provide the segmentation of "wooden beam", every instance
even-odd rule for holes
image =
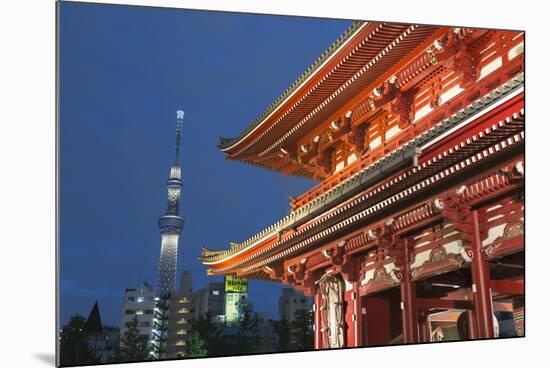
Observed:
[[[462,309],[466,310],[474,308],[471,303],[467,301],[448,300],[436,298],[416,298],[416,304],[418,309],[424,311],[428,309],[434,308],[457,309]]]
[[[525,291],[524,284],[524,280],[517,281],[501,280],[491,280],[490,287],[493,292],[499,292],[515,294],[519,295],[523,295]]]

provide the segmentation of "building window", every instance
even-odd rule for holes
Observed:
[[[143,321],[145,322],[140,322],[139,325],[141,327],[150,327],[150,322],[148,321]]]
[[[145,314],[153,314],[153,310],[145,310]]]
[[[125,310],[125,314],[129,315],[134,314],[134,310],[128,309],[129,310]]]
[[[136,301],[140,303],[144,301],[144,297],[137,297]]]
[[[137,310],[135,314],[138,315],[143,315],[144,313],[144,311],[142,310]]]
[[[217,296],[221,295],[220,294],[220,290],[212,290],[212,295]]]
[[[128,297],[128,299],[127,297],[128,301],[132,301],[132,303],[135,299],[135,297]]]

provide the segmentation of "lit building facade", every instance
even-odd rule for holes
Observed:
[[[143,283],[141,286],[135,289],[125,289],[123,308],[123,314],[120,331],[122,337],[127,330],[126,324],[136,317],[138,321],[139,334],[147,337],[148,342],[151,346],[153,336],[154,320],[154,316],[156,304],[156,294],[152,286],[147,283]]]
[[[286,320],[290,322],[294,320],[296,311],[303,310],[307,311],[311,311],[313,303],[311,297],[304,296],[303,292],[296,290],[292,288],[283,288],[281,294],[279,298],[279,316],[280,320]]]
[[[181,275],[180,286],[179,290],[171,293],[169,305],[167,339],[166,354],[167,358],[179,358],[184,357],[190,336],[191,332],[191,323],[194,318],[194,314],[192,298],[192,280],[190,271],[184,271]]]
[[[192,295],[194,315],[195,319],[202,317],[204,317],[207,312],[210,312],[212,322],[217,323],[224,314],[225,312],[225,288],[223,282],[211,282],[205,287],[194,292]]]
[[[202,260],[211,275],[234,275],[283,283],[314,297],[314,345],[316,349],[438,341],[454,336],[456,340],[499,337],[499,315],[512,312],[515,336],[523,336],[524,306],[524,33],[512,31],[374,22],[356,22],[293,84],[267,110],[236,138],[221,140],[219,146],[229,160],[239,160],[284,174],[311,178],[319,183],[290,202],[290,214],[246,240],[221,250],[203,250]]]

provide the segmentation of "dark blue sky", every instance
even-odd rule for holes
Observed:
[[[176,109],[185,109],[182,149],[184,185],[181,211],[187,222],[180,241],[178,275],[184,269],[192,270],[194,290],[220,278],[206,277],[206,268],[197,260],[202,245],[214,249],[226,248],[231,240],[241,242],[288,213],[288,196],[302,193],[314,183],[236,162],[228,161],[216,146],[219,136],[232,137],[239,133],[270,104],[349,26],[351,22],[319,19],[71,3],[61,3],[61,123],[60,189],[61,217],[61,321],[65,324],[73,313],[87,314],[95,301],[99,302],[104,323],[120,325],[124,289],[136,287],[141,280],[155,284],[160,248],[160,237],[157,224],[158,216],[165,212],[166,194],[165,184],[174,155]],[[250,281],[249,296],[256,311],[264,311],[278,319],[277,304],[281,286],[275,283]]]

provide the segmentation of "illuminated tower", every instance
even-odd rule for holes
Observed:
[[[179,164],[179,157],[184,111],[178,110],[177,115],[176,140],[175,153],[175,161],[170,170],[170,176],[167,182],[167,208],[166,213],[159,218],[159,227],[161,235],[161,246],[158,276],[157,292],[159,297],[163,298],[167,298],[176,285],[176,274],[177,256],[179,236],[184,226],[184,220],[179,214],[178,210],[181,191],[183,184],[181,177],[181,167]]]
[[[175,157],[174,163],[170,169],[170,176],[167,182],[167,208],[166,213],[159,218],[159,227],[161,235],[161,248],[158,274],[157,295],[154,312],[152,335],[152,348],[151,355],[153,359],[164,359],[166,355],[166,341],[168,324],[169,304],[170,293],[175,289],[176,279],[177,256],[179,236],[184,226],[184,219],[179,214],[179,204],[181,192],[183,185],[181,177],[181,167],[179,164],[179,156],[184,112],[178,109],[177,114]]]

